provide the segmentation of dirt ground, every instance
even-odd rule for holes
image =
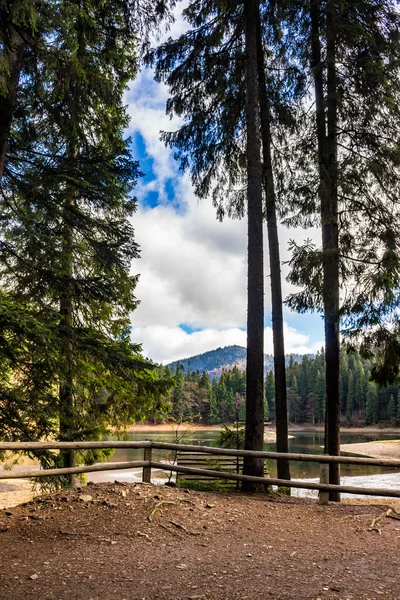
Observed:
[[[222,494],[189,491],[146,484],[92,484],[83,488],[41,497],[31,503],[0,511],[0,600],[154,600],[267,600],[400,599],[400,521],[387,513],[390,504],[347,504],[319,506],[312,500],[270,497],[263,494],[249,495],[234,492]]]

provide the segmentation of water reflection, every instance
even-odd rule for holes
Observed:
[[[313,454],[323,454],[324,437],[322,432],[308,432],[290,432],[293,437],[289,441],[289,451],[294,453]],[[400,435],[376,432],[372,433],[363,433],[343,432],[341,438],[342,444],[376,441],[391,439],[400,439]],[[341,472],[343,476],[361,476],[399,472],[390,467],[379,467],[360,465],[341,465]],[[180,443],[215,446],[218,432],[214,430],[189,431]],[[293,478],[315,478],[319,476],[319,463],[291,461],[291,473]],[[150,440],[172,443],[176,442],[176,432],[145,433],[143,432],[129,434],[129,439],[133,441]],[[139,460],[143,460],[143,449],[117,449],[111,460],[117,462]],[[154,460],[166,460],[171,459],[171,452],[163,450],[154,450]],[[268,467],[271,477],[276,477],[276,460],[268,461]],[[276,451],[276,443],[267,441],[264,445],[265,451]],[[353,454],[343,453],[349,456]]]

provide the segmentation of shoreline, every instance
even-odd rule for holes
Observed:
[[[400,440],[383,440],[350,444],[342,444],[340,448],[343,452],[374,458],[400,459]],[[9,479],[0,481],[0,509],[10,508],[29,501],[38,495],[38,490],[34,490],[30,481],[23,479]],[[184,424],[179,425],[171,423],[157,424],[138,423],[131,426],[125,432],[142,433],[172,432],[185,430],[193,432],[200,431],[221,431],[223,426],[217,425]],[[365,428],[342,428],[342,432],[366,434],[393,434],[400,435],[400,429],[371,427]],[[289,433],[304,432],[323,432],[323,426],[310,427],[306,426],[290,426]],[[265,426],[265,441],[273,442],[276,438],[275,427]],[[35,462],[25,458],[15,469],[22,469],[25,462],[33,463]]]
[[[176,423],[164,423],[160,424],[142,423],[138,423],[130,425],[125,431],[128,433],[153,432],[172,432],[185,430],[190,431],[202,431],[207,430],[220,431],[223,429],[222,425],[205,425],[194,423],[187,423],[183,422],[178,424]]]
[[[361,443],[347,444],[340,445],[341,452],[346,452],[372,458],[379,458],[400,460],[400,440],[386,440],[382,441],[374,441]]]
[[[223,430],[223,425],[205,425],[197,423],[168,423],[156,424],[143,422],[130,425],[125,432],[165,432],[179,430],[186,428],[189,430],[198,431],[210,430],[219,431]],[[392,434],[396,434],[400,436],[400,428],[386,427],[375,427],[371,426],[365,427],[356,427],[341,427],[341,432],[365,434],[373,433]],[[303,425],[289,424],[289,432],[324,432],[324,425]],[[265,431],[275,431],[275,426],[269,425],[265,425]],[[234,423],[226,423],[230,428]]]

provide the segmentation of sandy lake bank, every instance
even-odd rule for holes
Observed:
[[[400,440],[386,440],[382,441],[375,441],[362,443],[344,444],[340,447],[342,452],[348,452],[365,456],[377,458],[398,459],[400,460]]]

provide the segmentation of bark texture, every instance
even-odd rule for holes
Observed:
[[[288,423],[286,377],[285,354],[283,324],[283,311],[280,256],[276,209],[276,201],[271,152],[272,137],[271,132],[271,121],[270,104],[267,92],[263,46],[261,32],[260,14],[258,9],[257,20],[257,46],[260,108],[262,143],[263,169],[263,182],[266,201],[266,215],[269,251],[271,291],[274,369],[276,415],[276,452],[288,453]],[[277,463],[278,478],[290,480],[290,472],[289,461],[281,458]]]
[[[320,29],[319,21],[320,13],[320,0],[311,0],[311,27],[312,66],[314,74],[320,183],[319,192],[321,208],[323,262],[323,292],[325,335],[326,387],[326,407],[325,450],[330,455],[340,455],[340,405],[339,382],[339,265],[338,230],[337,163],[337,92],[334,2],[327,2],[326,9],[326,99],[324,95],[324,81],[321,54]],[[340,484],[340,465],[330,465],[330,484]],[[340,501],[340,493],[330,491],[330,500]]]
[[[244,7],[246,50],[246,125],[247,129],[248,209],[248,299],[247,340],[246,415],[245,449],[258,450],[263,448],[264,426],[264,381],[263,366],[264,358],[264,302],[263,279],[263,219],[261,145],[256,32],[257,26],[258,0],[247,0]],[[263,476],[263,459],[248,457],[244,461],[244,474]],[[252,489],[247,484],[244,489]]]
[[[8,30],[8,42],[3,51],[8,54],[9,72],[5,79],[5,83],[6,91],[5,95],[0,94],[0,183],[3,175],[10,131],[17,98],[17,92],[23,60],[25,48],[25,42],[15,28],[11,25]]]
[[[73,229],[69,222],[69,208],[74,205],[74,200],[72,199],[65,202],[64,217],[62,269],[63,275],[63,283],[60,295],[60,320],[59,327],[62,340],[62,348],[64,363],[64,370],[60,384],[59,392],[60,414],[60,441],[72,441],[71,436],[74,430],[74,408],[75,404],[74,399],[73,370],[72,366],[73,360],[73,346],[71,337],[73,324],[73,292],[72,288],[73,266]],[[66,468],[75,466],[75,454],[74,450],[65,450],[63,453],[63,466]],[[75,475],[68,476],[70,487],[73,487],[75,482]]]

